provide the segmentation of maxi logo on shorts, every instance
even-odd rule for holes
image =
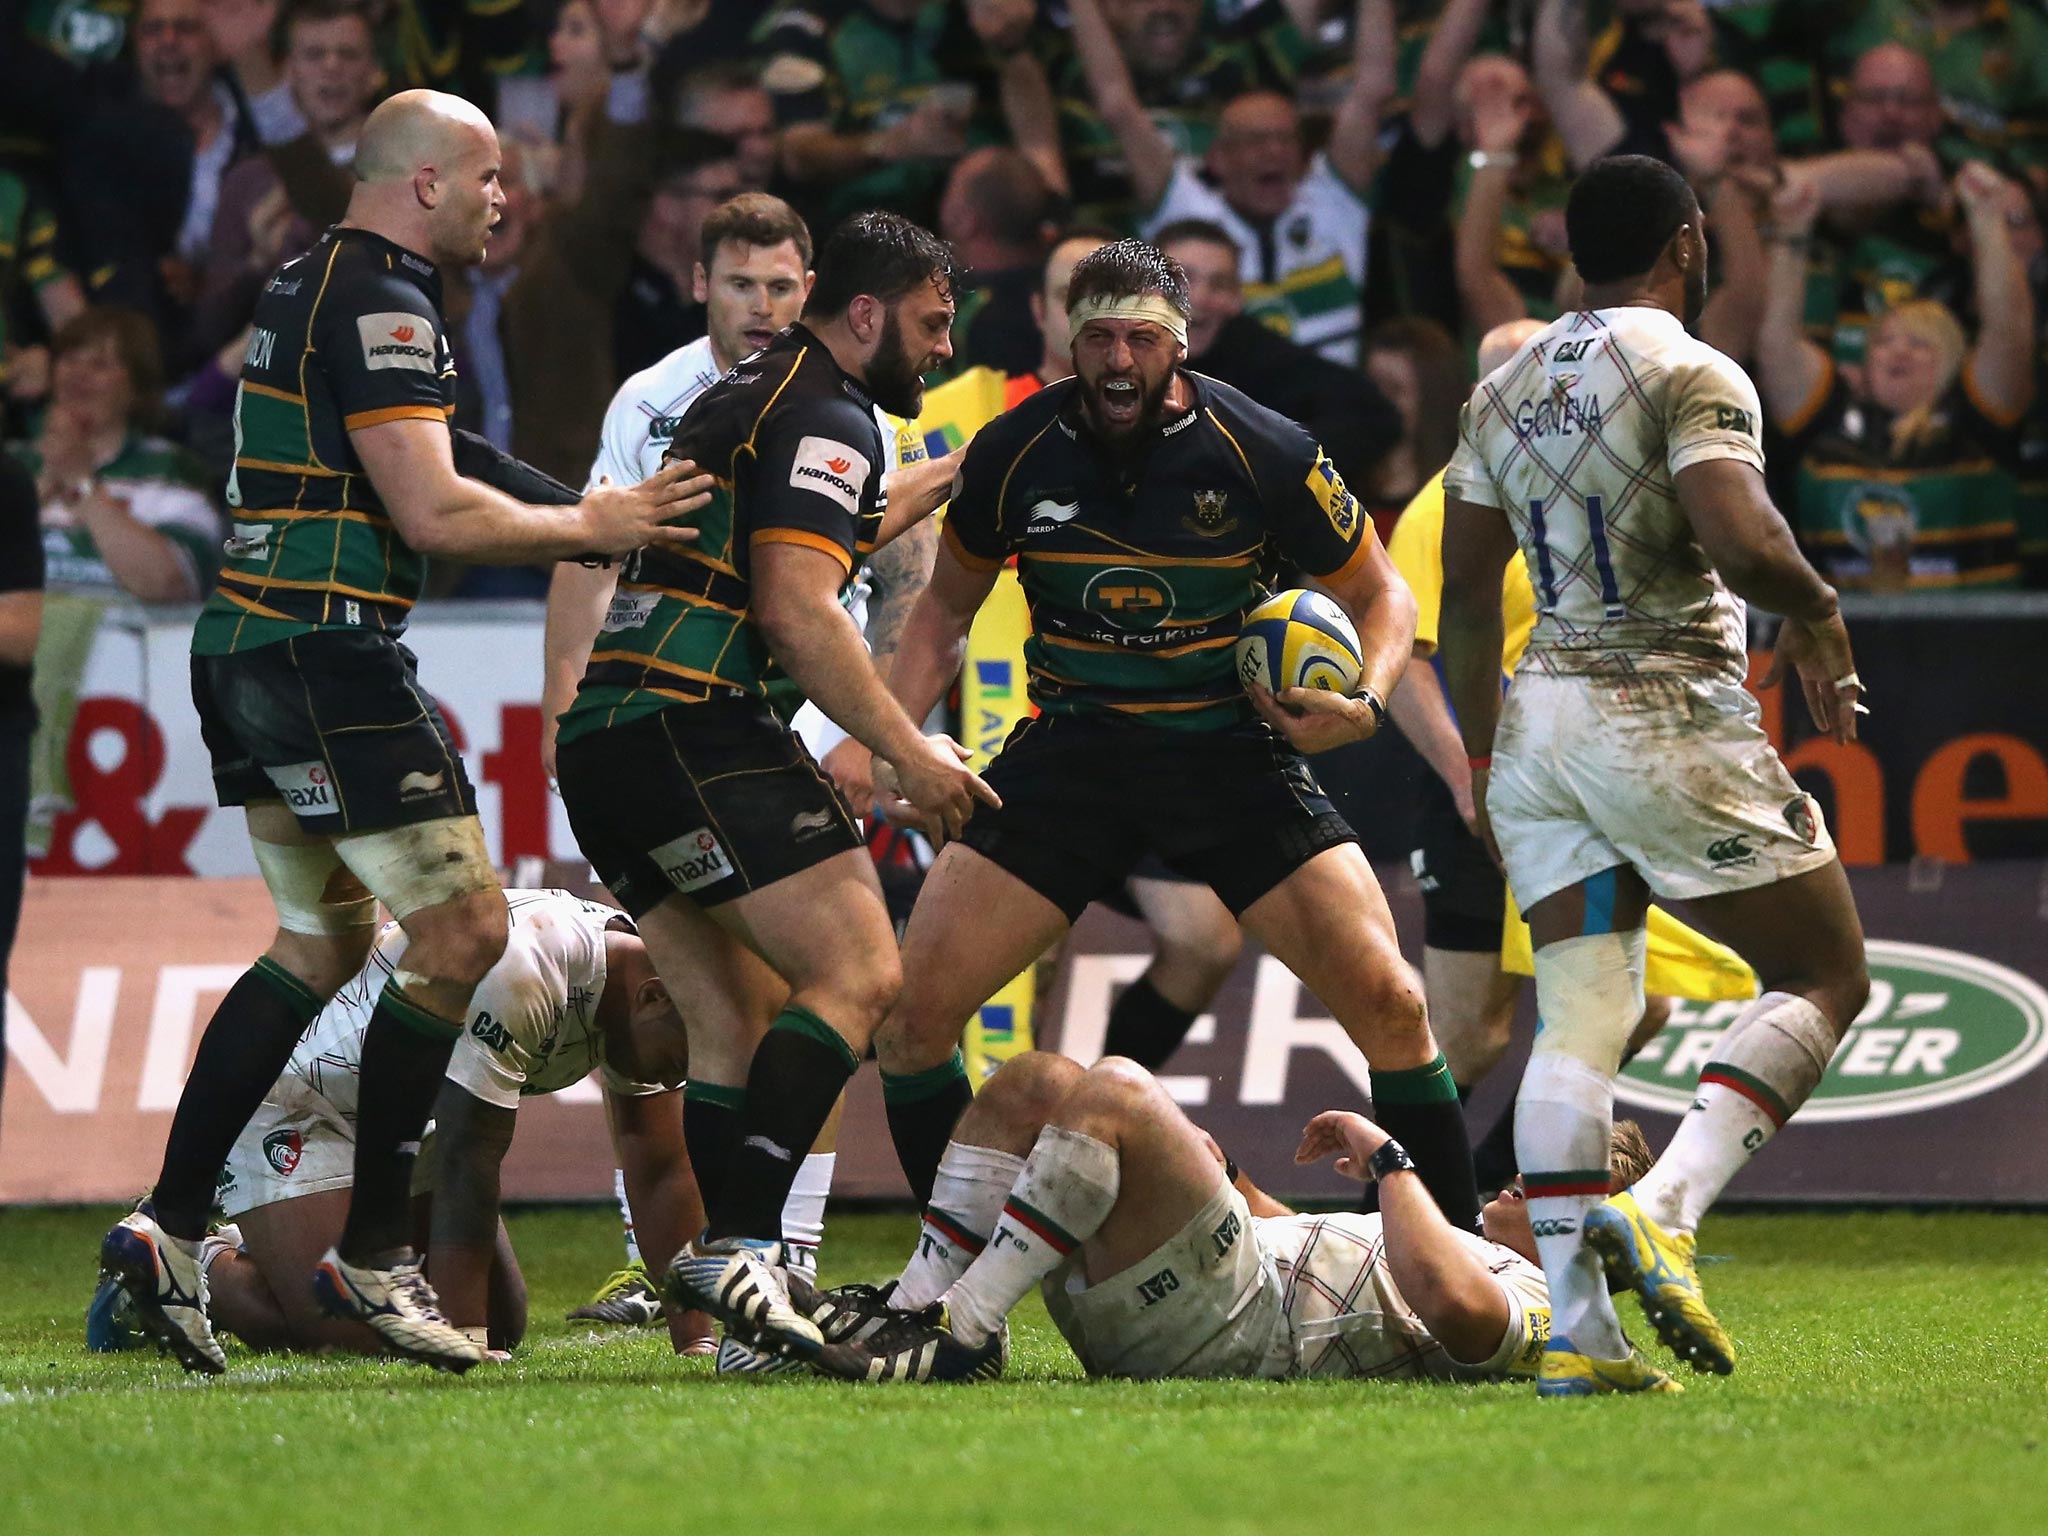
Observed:
[[[650,850],[648,855],[678,892],[688,893],[704,888],[728,877],[734,872],[729,858],[716,837],[707,827],[685,834]]]
[[[325,763],[312,761],[263,770],[285,800],[300,817],[336,814],[338,810],[330,774]]]
[[[1888,1117],[1955,1103],[1990,1092],[2033,1072],[2048,1056],[2048,990],[2019,972],[1971,954],[1919,944],[1870,939],[1866,947],[1872,982],[1870,999],[1838,1048],[1812,1098],[1798,1111],[1797,1122],[1808,1125]],[[1747,1003],[1726,1002],[1707,1005],[1677,1004],[1669,1026],[1625,1068],[1615,1084],[1617,1099],[1645,1108],[1680,1114],[1690,1105],[1701,1069],[1712,1059],[1722,1035]]]

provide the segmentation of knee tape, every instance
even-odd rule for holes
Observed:
[[[1568,1056],[1611,1078],[1619,1070],[1621,1053],[1644,1008],[1645,929],[1639,927],[1626,932],[1583,935],[1544,946],[1534,954],[1540,1024],[1534,1050]]]
[[[416,912],[477,892],[499,888],[499,881],[487,853],[481,823],[473,816],[440,818],[401,827],[349,835],[335,840],[335,851],[348,868],[400,921]]]
[[[345,935],[376,926],[376,899],[343,862],[332,845],[326,842],[287,845],[251,838],[254,857],[277,910],[280,927],[288,932],[316,936]]]

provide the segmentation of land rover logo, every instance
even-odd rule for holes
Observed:
[[[1871,998],[1837,1051],[1813,1098],[1797,1113],[1801,1124],[1873,1119],[1925,1110],[1976,1097],[2024,1076],[2048,1056],[2048,989],[2003,965],[1953,950],[1903,942],[1868,941]],[[1690,1104],[1699,1075],[1721,1034],[1746,1004],[1727,1002],[1708,1005],[1677,1004],[1669,1027],[1624,1069],[1616,1084],[1617,1099],[1639,1107],[1681,1114]]]

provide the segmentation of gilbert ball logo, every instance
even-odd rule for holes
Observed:
[[[1911,943],[1872,940],[1866,945],[1872,981],[1870,1000],[1844,1038],[1813,1097],[1797,1113],[1800,1124],[1867,1120],[1931,1109],[1980,1096],[2022,1077],[2048,1058],[2048,989],[2010,968],[1958,951]],[[1711,1060],[1722,1033],[1747,1004],[1732,1001],[1706,1005],[1678,1003],[1669,1027],[1624,1069],[1616,1083],[1616,1099],[1646,1109],[1683,1114],[1692,1099],[1700,1071]]]

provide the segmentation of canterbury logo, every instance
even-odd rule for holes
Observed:
[[[850,467],[851,461],[843,457],[826,459],[826,466],[835,474],[844,475]]]
[[[410,343],[416,334],[414,326],[402,326],[395,329],[390,333],[394,340],[402,344]]]
[[[1577,1222],[1569,1218],[1536,1220],[1531,1223],[1532,1234],[1539,1237],[1570,1235],[1578,1230]]]

